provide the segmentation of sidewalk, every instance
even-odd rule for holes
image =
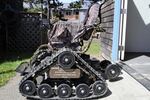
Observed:
[[[120,76],[123,78],[123,79],[119,81],[115,82],[109,82],[108,85],[109,88],[112,93],[111,95],[102,99],[98,99],[101,100],[150,100],[150,92],[144,87],[129,75],[125,72],[123,70],[123,75]]]
[[[100,100],[150,100],[150,92],[147,90],[139,83],[135,80],[129,75],[125,72],[123,70],[123,75],[121,75],[120,80],[116,82],[108,82],[108,86],[110,90],[110,94],[109,92],[108,96],[107,96],[103,98],[98,99]],[[18,90],[18,84],[21,78],[18,74],[16,77],[15,77],[11,80],[9,82],[6,86],[0,88],[0,100],[27,100],[23,97],[22,97]]]

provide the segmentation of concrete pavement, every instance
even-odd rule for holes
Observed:
[[[150,100],[150,92],[148,90],[135,80],[129,75],[127,73],[123,71],[123,75],[121,75],[120,80],[119,80],[115,82],[107,82],[108,84],[108,86],[110,90],[109,95],[103,98],[98,99],[101,100]],[[27,100],[23,97],[22,97],[18,90],[18,84],[21,78],[19,75],[15,75],[17,76],[15,77],[9,81],[9,83],[3,87],[0,88],[0,100]]]
[[[99,100],[150,100],[150,92],[144,87],[134,79],[128,74],[127,73],[123,71],[123,75],[120,76],[123,78],[123,79],[119,81],[115,82],[108,82],[108,86],[112,94],[111,95]]]

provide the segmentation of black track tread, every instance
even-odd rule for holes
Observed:
[[[31,71],[32,72],[24,76],[20,83],[20,85],[24,82],[31,77],[33,76],[31,75],[35,75],[36,72],[36,75],[38,71],[43,70],[53,64],[53,59],[59,56],[59,54],[65,51],[69,51],[73,53],[85,66],[87,68],[91,71],[90,72],[96,76],[98,80],[100,80],[106,84],[106,86],[107,86],[106,82],[103,78],[100,73],[93,68],[79,56],[77,52],[70,50],[72,49],[67,48],[63,48],[61,49],[57,52],[54,54],[52,54],[52,56],[48,58],[47,57],[44,59],[42,61],[36,68],[37,69],[34,69]],[[88,97],[84,98],[78,98],[77,96],[68,98],[66,98],[65,99],[65,100],[89,100],[93,98],[97,98],[105,95],[105,92],[104,94],[98,95],[92,95]],[[37,96],[30,96],[22,94],[22,95],[26,97],[35,99],[40,100],[42,99]],[[45,99],[47,100],[62,100],[63,98],[59,98],[57,95],[56,97],[48,98]],[[108,91],[108,88],[107,89]]]

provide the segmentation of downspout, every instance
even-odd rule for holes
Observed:
[[[119,60],[119,41],[120,29],[120,25],[121,11],[121,1],[123,0],[115,0],[114,14],[114,18],[113,31],[113,36],[112,51],[112,57],[111,58],[113,62],[115,62]]]

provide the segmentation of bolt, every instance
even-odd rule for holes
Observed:
[[[65,62],[68,62],[70,60],[67,58],[65,58]]]
[[[45,90],[43,90],[43,94],[46,94],[47,91]]]
[[[99,85],[98,90],[101,90],[101,87]]]
[[[110,73],[115,74],[115,71],[113,70],[110,71],[112,72]]]
[[[84,93],[86,92],[83,90],[81,90],[82,95]]]
[[[67,92],[64,90],[61,92],[64,94]]]
[[[28,87],[27,85],[26,90],[29,91],[30,89],[29,85]]]

